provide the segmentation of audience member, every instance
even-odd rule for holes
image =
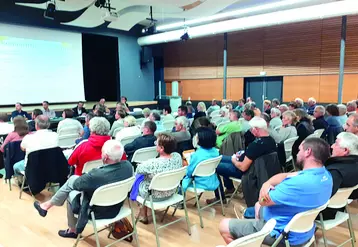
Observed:
[[[124,118],[124,128],[117,132],[115,138],[117,141],[121,141],[123,138],[131,136],[132,137],[138,136],[138,138],[141,134],[141,131],[139,127],[137,126],[136,125],[136,119],[132,116],[128,115],[130,116],[128,116]]]
[[[29,130],[28,124],[26,122],[25,118],[20,116],[18,116],[13,119],[14,129],[14,131],[8,134],[5,139],[0,148],[1,152],[4,153],[4,149],[7,144],[11,142],[20,141],[28,134]]]
[[[211,129],[206,127],[201,127],[197,129],[197,133],[194,137],[198,145],[197,150],[191,154],[189,164],[187,169],[187,173],[182,182],[183,190],[186,191],[188,187],[192,187],[192,182],[195,181],[195,185],[197,189],[203,189],[207,191],[213,191],[218,188],[219,184],[218,176],[214,174],[208,177],[197,177],[199,176],[191,177],[194,171],[199,163],[206,160],[218,157],[219,153],[215,146],[216,146],[216,136],[215,131]]]
[[[144,123],[151,120],[150,119],[149,117],[151,113],[151,110],[148,108],[144,108],[142,111],[142,113],[145,119],[143,121],[141,125],[141,129],[145,128],[144,127]]]
[[[126,116],[126,112],[123,110],[117,110],[115,116],[116,121],[113,122],[111,129],[109,133],[110,136],[113,136],[116,129],[120,129],[124,127],[124,119]]]
[[[132,142],[128,144],[127,143],[124,147],[125,152],[127,155],[128,160],[131,161],[134,153],[138,150],[142,148],[150,147],[155,146],[154,142],[156,141],[156,136],[155,138],[154,134],[157,128],[155,123],[151,121],[147,121],[144,125],[142,136],[138,137]]]
[[[181,117],[177,117],[175,121],[175,132],[173,132],[171,133],[174,138],[176,139],[177,143],[190,140],[191,138],[190,132],[189,132],[187,128],[188,124],[188,121],[186,117],[180,116]]]
[[[356,113],[357,111],[357,106],[356,101],[353,100],[353,101],[348,102],[347,105],[347,116],[349,117],[351,115]]]
[[[221,105],[221,109],[226,108],[227,110],[226,104],[229,102],[225,99],[222,99]]]
[[[270,115],[271,119],[269,125],[269,126],[271,129],[275,129],[282,126],[283,122],[282,124],[281,116],[281,112],[277,107],[273,107],[272,109],[271,107]]]
[[[217,101],[214,99],[213,98],[211,105],[207,110],[207,114],[210,118],[211,113],[220,109],[220,107],[221,106],[217,105]]]
[[[50,110],[49,107],[49,102],[47,101],[43,101],[42,105],[43,107],[42,114],[49,117],[50,118],[55,118],[56,116],[56,114],[54,110]]]
[[[87,114],[87,110],[84,107],[84,102],[80,101],[79,101],[76,107],[75,106],[72,110],[74,114],[74,118],[75,117],[81,116]]]
[[[272,101],[272,108],[279,108],[280,104],[280,101],[276,98],[275,97]]]
[[[262,156],[273,152],[277,152],[276,144],[273,138],[269,136],[267,125],[264,119],[258,117],[254,117],[250,122],[251,130],[250,130],[255,137],[255,141],[249,144],[247,148],[243,154],[238,153],[233,155],[232,157],[228,156],[223,156],[221,161],[216,170],[218,176],[222,176],[224,181],[224,185],[226,188],[225,194],[229,194],[234,192],[234,186],[232,181],[229,177],[241,178],[244,172],[246,172],[252,164],[257,158]],[[207,204],[211,204],[215,201],[219,200],[219,191],[216,189],[215,194],[216,198],[206,200]],[[223,187],[221,183],[221,179],[219,179],[220,183],[220,191],[221,195],[224,195]]]
[[[313,115],[315,119],[313,121],[313,125],[315,129],[315,130],[322,129],[327,130],[328,128],[328,124],[324,117],[325,113],[325,108],[321,105],[317,105],[314,110],[314,114]]]
[[[271,112],[271,101],[269,100],[264,100],[264,112],[268,114],[269,116]]]
[[[83,132],[82,136],[75,141],[76,144],[78,144],[84,140],[87,140],[90,136],[91,132],[89,126],[90,120],[94,117],[93,113],[88,113],[85,118],[85,124],[83,128]]]
[[[188,111],[188,107],[183,105],[181,106],[179,106],[178,109],[178,116],[182,116],[187,117]]]
[[[221,221],[219,229],[224,241],[228,244],[234,240],[257,232],[261,230],[269,219],[276,219],[276,225],[273,231],[264,239],[263,244],[271,246],[276,240],[290,221],[296,214],[317,208],[323,205],[329,200],[332,189],[332,179],[329,173],[323,165],[329,157],[330,153],[329,145],[323,140],[319,138],[311,138],[303,142],[300,146],[300,151],[297,158],[297,166],[304,170],[294,173],[283,173],[275,175],[271,178],[262,186],[259,199],[256,205],[256,220],[225,219]],[[290,246],[302,246],[311,239],[315,231],[314,225],[310,231],[301,233],[295,232],[291,232],[287,235]],[[284,239],[281,243],[284,247]]]
[[[204,102],[199,102],[197,106],[197,112],[194,116],[194,120],[200,117],[206,117],[206,106]]]
[[[111,138],[108,134],[110,128],[110,124],[106,118],[100,117],[93,117],[89,123],[90,135],[87,141],[81,142],[74,150],[70,156],[68,162],[70,166],[76,166],[74,175],[82,176],[82,171],[85,163],[90,161],[97,160],[101,158],[101,151],[103,144],[107,141],[111,139]]]
[[[231,133],[238,132],[242,131],[242,127],[240,122],[239,121],[240,116],[240,112],[236,110],[230,112],[229,117],[230,121],[231,122],[221,127],[216,129],[217,139],[217,147],[220,148],[223,142]]]
[[[178,169],[182,167],[182,158],[180,154],[175,152],[176,148],[176,143],[175,139],[171,135],[162,133],[158,135],[156,143],[157,149],[158,154],[159,152],[159,158],[153,159],[148,160],[142,163],[137,165],[136,173],[139,174],[145,175],[144,180],[140,183],[139,188],[139,195],[144,198],[146,198],[149,192],[149,186],[153,177],[157,174],[163,172]],[[171,197],[176,192],[176,188],[168,191],[152,191],[153,200],[158,201],[165,200]],[[148,220],[147,207],[143,206],[140,210],[140,215],[139,213],[140,221],[144,224],[148,224]]]
[[[0,133],[1,135],[5,135],[13,131],[14,131],[14,125],[12,123],[8,123],[8,115],[5,113],[0,113]]]
[[[13,168],[16,175],[21,175],[21,172],[25,170],[28,155],[32,152],[40,150],[58,147],[59,141],[57,133],[47,129],[50,127],[50,120],[47,116],[39,115],[35,120],[35,125],[36,131],[32,134],[26,135],[23,139],[21,143],[21,149],[26,152],[24,160],[22,160],[14,164]]]
[[[192,107],[192,103],[191,101],[187,101],[185,105],[187,106],[187,116],[186,116],[188,119],[193,118],[194,115],[192,114],[195,114],[195,110],[193,106]]]
[[[83,128],[81,124],[78,120],[74,119],[73,118],[73,111],[70,109],[65,109],[62,114],[62,116],[64,119],[59,122],[58,125],[57,129],[57,133],[60,133],[62,129],[73,129],[74,134],[75,133],[82,134],[83,130]]]
[[[341,126],[343,126],[342,125],[339,118],[339,109],[337,105],[333,104],[330,104],[326,106],[326,112],[328,116],[327,115],[326,120],[327,122],[329,127],[335,128]]]
[[[226,107],[230,113],[231,112],[233,111],[233,107],[232,103],[228,103],[227,102]]]
[[[109,140],[102,146],[100,157],[103,161],[104,165],[97,169],[93,169],[80,177],[76,175],[71,176],[67,181],[56,193],[50,200],[42,203],[35,201],[34,206],[40,215],[44,218],[47,214],[49,209],[55,206],[62,206],[67,200],[67,212],[68,230],[61,230],[58,232],[59,236],[66,238],[77,238],[78,234],[80,234],[87,223],[89,215],[85,209],[89,208],[89,203],[96,189],[102,186],[125,180],[133,176],[133,172],[131,164],[127,161],[121,161],[123,154],[123,147],[117,141]],[[93,212],[96,219],[104,219],[113,218],[117,216],[124,202],[111,206],[97,206],[91,207],[91,212]],[[81,207],[79,216],[75,217],[74,211],[75,205]],[[87,213],[80,214],[85,211]]]
[[[124,104],[125,104],[126,108],[129,109],[129,104],[127,102],[127,97],[123,96],[121,96],[121,103]]]
[[[269,131],[270,136],[274,139],[276,143],[280,143],[297,136],[297,130],[295,126],[296,122],[296,114],[292,111],[287,111],[283,113],[282,118],[282,124],[281,128],[277,129],[274,129],[270,128]]]
[[[242,115],[244,120],[242,122],[242,132],[244,132],[244,133],[251,129],[251,127],[249,123],[252,119],[253,117],[254,119],[254,114],[253,110],[249,109],[245,109],[247,110],[244,110]]]
[[[234,109],[240,112],[241,114],[244,110],[245,99],[244,101],[244,99],[240,99],[238,102],[238,106]]]
[[[343,126],[346,122],[348,118],[347,115],[347,107],[343,104],[339,104],[337,105],[339,112],[339,117],[338,119],[342,127]]]
[[[172,113],[172,110],[170,106],[165,106],[163,110],[163,116],[164,114],[163,121],[163,122],[167,121],[171,121],[175,120],[175,119],[171,113]]]
[[[116,115],[117,111],[121,111],[125,112],[126,115],[124,116],[127,116],[129,111],[129,110],[125,104],[121,102],[117,102],[116,104],[116,108],[113,110],[112,114],[116,119]]]
[[[16,110],[12,112],[11,117],[11,122],[15,117],[20,116],[21,116],[27,119],[31,119],[31,117],[27,112],[22,110],[22,104],[18,102],[15,104],[15,108]]]
[[[346,123],[344,127],[345,131],[348,132],[355,134],[353,135],[358,135],[358,114],[354,114],[352,115],[348,118]]]
[[[157,127],[157,131],[163,131],[164,129],[163,125],[161,121],[161,117],[159,113],[156,111],[152,111],[149,117],[150,121],[154,122],[155,123]]]
[[[109,108],[105,105],[106,100],[103,98],[101,98],[99,102],[93,106],[93,110],[95,110],[96,106],[99,105],[104,107],[105,113],[105,114],[109,114],[110,112]]]
[[[29,132],[31,132],[36,131],[35,126],[35,120],[37,117],[38,116],[43,114],[42,111],[43,110],[38,109],[34,109],[32,112],[31,116],[31,120],[27,122],[27,123],[29,127]]]
[[[298,138],[294,144],[292,148],[292,154],[294,158],[295,158],[299,151],[299,147],[303,140],[305,140],[307,136],[308,136],[314,132],[314,130],[311,119],[310,120],[309,116],[305,110],[301,108],[299,108],[294,111],[295,115],[296,113],[296,118],[297,122],[296,126]]]
[[[297,103],[295,101],[291,101],[288,106],[288,110],[292,111],[298,108]]]
[[[265,112],[264,112],[262,113],[261,113],[260,117],[265,120],[266,124],[267,122],[267,127],[269,127],[269,122],[270,124],[271,119],[270,115]]]
[[[281,113],[281,115],[285,112],[289,110],[289,107],[285,104],[281,104],[279,107],[279,109]]]
[[[314,115],[314,111],[316,106],[316,100],[312,97],[310,98],[309,98],[307,103],[308,107],[307,109],[307,113],[312,116]]]
[[[296,98],[295,100],[297,108],[300,109],[301,109],[305,110],[304,103],[304,101],[300,98]]]
[[[93,114],[98,117],[105,117],[106,115],[106,109],[103,105],[97,104],[94,107]]]

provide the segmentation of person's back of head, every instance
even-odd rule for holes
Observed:
[[[262,112],[260,116],[263,120],[264,119],[267,124],[269,124],[271,119],[271,118],[267,113],[263,112]]]
[[[102,159],[104,164],[114,164],[120,162],[124,152],[124,148],[121,143],[115,140],[109,140],[105,142],[102,148]]]
[[[343,104],[339,104],[337,105],[339,112],[339,116],[341,116],[346,115],[347,111],[347,107]]]
[[[88,113],[85,118],[86,120],[86,124],[89,125],[90,120],[96,116],[92,113]]]
[[[124,119],[124,126],[127,127],[131,127],[136,125],[136,120],[133,116],[129,115],[130,116],[126,116]]]
[[[358,136],[348,132],[341,132],[341,133],[337,135],[337,138],[335,142],[332,146],[332,156],[337,157],[352,155],[358,155]]]
[[[63,118],[73,118],[73,113],[72,109],[64,109],[63,114]]]
[[[268,126],[267,128],[267,123],[263,118],[259,117],[255,117],[251,119],[249,123],[251,128],[251,133],[256,137],[261,137],[268,136],[268,130],[267,132]]]
[[[171,114],[172,112],[172,110],[170,106],[165,106],[163,109],[163,113],[167,114]]]
[[[116,114],[115,118],[118,119],[124,119],[126,116],[127,115],[125,111],[123,110],[118,110],[117,112],[116,110]]]
[[[214,130],[208,127],[199,127],[196,131],[196,136],[198,145],[202,148],[209,149],[210,149],[216,146],[216,142],[217,136]]]
[[[326,106],[326,112],[331,116],[339,116],[339,109],[337,105],[333,104],[330,104]]]
[[[142,110],[142,114],[143,114],[145,118],[148,118],[151,113],[151,110],[149,108],[145,108]]]
[[[105,115],[106,110],[104,106],[105,105],[97,104],[95,108],[94,115],[95,113],[95,116],[102,117],[106,116]]]
[[[48,117],[44,115],[40,115],[36,117],[35,122],[35,129],[38,130],[48,129],[50,126],[50,121],[49,117]]]
[[[8,122],[8,115],[5,113],[0,113],[0,122]]]
[[[298,108],[302,108],[304,104],[304,101],[300,98],[296,98],[295,100],[297,107]]]
[[[295,101],[291,101],[288,106],[289,108],[289,110],[293,110],[298,108],[298,106],[296,102]]]
[[[42,115],[42,113],[43,115],[42,110],[38,109],[34,109],[32,113],[32,119],[35,120],[37,116]]]
[[[160,115],[157,111],[153,111],[151,114],[153,119],[153,121],[160,121],[161,120],[161,116]]]
[[[13,119],[14,129],[14,131],[18,133],[19,136],[25,136],[29,131],[29,127],[24,117],[20,116],[18,116]]]
[[[306,122],[311,123],[311,118],[310,120],[309,116],[305,110],[298,108],[299,109],[295,109],[294,112],[296,115],[297,119],[299,122],[304,121],[308,121]]]
[[[351,101],[347,103],[347,111],[350,112],[355,112],[357,109],[357,105],[355,101]]]
[[[280,105],[280,101],[276,98],[275,97],[272,101],[273,108],[274,107],[278,107]]]
[[[318,167],[322,167],[328,159],[330,156],[330,147],[328,143],[322,139],[320,138],[309,138],[304,140],[301,144],[299,148],[299,151],[297,155],[297,160],[296,165],[299,170],[313,168]]]
[[[95,117],[91,119],[89,123],[89,128],[91,132],[91,134],[95,134],[97,135],[104,136],[108,135],[108,134],[110,130],[110,124],[108,120],[106,118],[102,117]]]
[[[277,117],[281,117],[281,112],[278,108],[273,107],[270,111],[271,115],[270,117],[272,118]]]
[[[250,121],[255,115],[254,111],[250,109],[245,109],[244,112],[243,116],[246,121]]]
[[[178,115],[181,116],[186,116],[188,112],[188,107],[184,105],[182,105],[178,107]]]
[[[177,147],[177,143],[175,139],[172,135],[164,133],[160,133],[157,137],[157,150],[160,155],[164,155],[165,154],[170,155],[171,153],[175,152]]]
[[[234,110],[230,112],[230,121],[238,121],[241,116],[241,115],[240,111],[236,110]]]
[[[157,129],[156,123],[151,121],[147,121],[144,123],[143,134],[146,135],[151,135],[155,133]]]

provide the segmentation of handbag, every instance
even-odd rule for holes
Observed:
[[[112,229],[111,233],[115,239],[120,239],[132,233],[133,231],[133,227],[127,218],[124,218],[114,223]],[[124,239],[128,242],[132,242],[133,240],[133,236],[130,236]]]

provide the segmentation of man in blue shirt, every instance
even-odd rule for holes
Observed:
[[[21,116],[28,119],[29,120],[31,120],[31,117],[27,112],[22,110],[22,104],[18,102],[15,105],[16,110],[12,112],[11,116],[11,120],[18,116]]]
[[[276,175],[269,179],[262,187],[260,192],[259,201],[255,207],[256,220],[224,219],[220,224],[220,232],[226,243],[229,243],[234,240],[251,234],[260,231],[268,220],[273,218],[277,222],[275,227],[271,234],[266,237],[263,243],[271,246],[283,231],[285,227],[296,214],[320,207],[328,201],[331,195],[333,182],[330,174],[323,165],[330,156],[330,147],[325,141],[319,138],[311,138],[304,141],[300,146],[296,165],[301,171],[294,173],[284,173]],[[313,237],[315,226],[310,231],[303,233],[289,232],[288,237],[291,246],[302,246]]]

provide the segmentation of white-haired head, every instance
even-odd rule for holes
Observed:
[[[295,101],[297,105],[297,108],[299,108],[303,107],[304,103],[304,101],[300,98],[296,98]]]
[[[357,110],[357,106],[356,101],[353,100],[353,101],[348,102],[347,105],[347,112],[353,112]]]
[[[281,111],[277,108],[271,108],[270,114],[271,112],[270,116],[271,114],[271,118],[277,117],[281,117]]]
[[[316,119],[320,117],[325,115],[325,107],[321,105],[317,105],[314,110],[314,114],[313,114]]]
[[[332,146],[333,152],[333,156],[341,156],[354,155],[358,155],[358,136],[348,132],[341,132],[341,133],[337,135],[337,137],[336,141]]]
[[[124,126],[127,127],[131,127],[136,125],[136,119],[132,116],[128,116],[124,118]]]
[[[308,100],[308,102],[307,102],[309,106],[312,106],[316,104],[316,99],[312,97],[311,96]]]
[[[265,120],[263,118],[259,117],[255,117],[249,121],[249,124],[251,128],[266,130],[267,130],[267,124]]]
[[[119,162],[122,158],[124,151],[123,145],[119,142],[115,140],[107,140],[102,147],[102,159],[105,165],[106,164],[111,164]]]
[[[90,120],[89,124],[89,128],[91,132],[92,133],[96,133],[94,134],[99,135],[103,136],[108,135],[108,134],[110,130],[110,124],[108,120],[106,118],[102,117],[94,117]]]
[[[175,119],[175,127],[177,132],[179,131],[183,131],[187,129],[188,123],[187,118],[183,116],[180,116]]]
[[[346,114],[347,113],[347,109],[346,105],[342,104],[338,104],[337,106],[339,111],[339,115],[342,116]]]

